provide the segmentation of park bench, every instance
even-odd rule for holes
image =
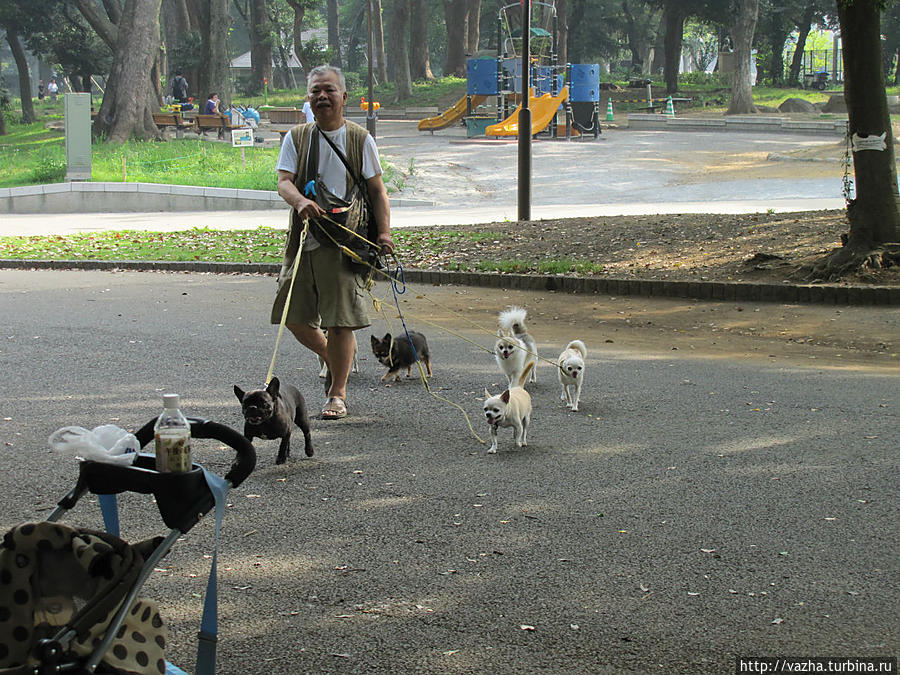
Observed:
[[[158,128],[164,130],[169,127],[173,127],[177,129],[181,129],[190,128],[191,122],[184,119],[180,113],[170,112],[154,112],[152,114],[154,122]]]
[[[232,125],[229,118],[214,114],[198,114],[194,119],[194,129],[198,134],[202,134],[210,130],[227,130],[242,128],[242,125]]]

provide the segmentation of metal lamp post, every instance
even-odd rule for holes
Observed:
[[[376,116],[373,103],[374,97],[374,77],[373,60],[374,56],[372,20],[372,4],[373,0],[366,0],[367,4],[368,34],[368,103],[366,113],[366,125],[367,129],[374,139],[376,135]]]
[[[531,203],[531,172],[532,166],[531,143],[532,119],[530,105],[530,41],[531,19],[531,0],[522,0],[522,101],[518,122],[518,221],[530,221]]]

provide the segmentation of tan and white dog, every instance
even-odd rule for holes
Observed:
[[[568,408],[572,411],[578,411],[581,390],[583,383],[585,366],[584,361],[587,352],[584,343],[579,340],[572,340],[558,357],[558,377],[561,388],[561,400],[566,402]]]
[[[537,349],[535,341],[527,331],[525,323],[527,313],[525,309],[520,307],[510,307],[500,313],[498,319],[499,327],[494,352],[496,362],[507,377],[510,386],[513,386],[528,363],[532,365],[530,381],[536,383]]]
[[[513,386],[498,395],[492,397],[485,388],[485,399],[483,407],[485,418],[489,425],[492,443],[487,453],[497,453],[497,440],[499,427],[513,427],[516,446],[522,447],[527,445],[526,435],[530,420],[532,409],[531,397],[524,387],[526,381],[534,366],[534,363],[528,363]]]

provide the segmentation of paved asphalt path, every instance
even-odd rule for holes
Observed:
[[[487,455],[456,408],[430,397],[415,380],[386,387],[368,347],[370,331],[360,331],[361,373],[351,376],[348,420],[312,423],[316,457],[304,459],[298,437],[288,464],[275,467],[276,442],[260,441],[258,470],[230,495],[220,550],[219,675],[323,673],[729,673],[737,656],[896,656],[898,652],[897,448],[899,444],[896,371],[685,358],[670,352],[636,353],[605,343],[601,334],[580,334],[590,349],[582,412],[569,414],[560,402],[552,367],[542,363],[534,387],[535,414],[527,448],[516,450],[506,429],[497,455]],[[64,425],[137,427],[157,413],[163,391],[179,391],[187,413],[241,427],[232,385],[253,386],[265,378],[276,333],[266,322],[274,281],[271,277],[148,273],[0,271],[0,306],[4,320],[0,353],[4,382],[0,453],[0,528],[43,516],[75,482],[76,461],[46,449],[46,436]],[[401,301],[411,327],[427,334],[436,367],[431,389],[468,412],[480,437],[487,434],[479,415],[483,388],[499,391],[500,374],[487,351],[492,337],[459,320],[453,329],[476,345],[423,323],[442,311],[427,302],[429,287],[412,287]],[[191,670],[214,523],[208,516],[183,538],[151,578],[144,592],[159,601],[170,629],[170,660]],[[315,410],[324,399],[313,358],[287,336],[279,351],[276,374],[300,387]],[[130,541],[165,532],[148,498],[131,494],[122,499],[123,530]],[[196,442],[195,458],[217,473],[226,471],[231,455],[215,443]],[[86,500],[66,520],[98,528],[97,503]],[[551,359],[572,336],[567,325],[558,339],[540,339],[539,350]],[[370,332],[387,330],[379,318]]]

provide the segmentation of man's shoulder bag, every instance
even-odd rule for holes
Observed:
[[[316,239],[323,245],[347,248],[362,259],[358,260],[349,255],[344,257],[352,270],[359,274],[366,274],[372,266],[378,266],[378,247],[374,245],[377,234],[377,227],[366,184],[359,173],[353,168],[345,155],[325,133],[321,134],[344,165],[351,180],[346,199],[331,192],[318,175],[318,138],[321,131],[314,125],[310,134],[306,173],[308,181],[303,188],[307,197],[314,196],[307,193],[311,182],[315,200],[326,212],[326,216],[312,220],[316,233]],[[352,142],[349,126],[347,140],[348,146]]]

